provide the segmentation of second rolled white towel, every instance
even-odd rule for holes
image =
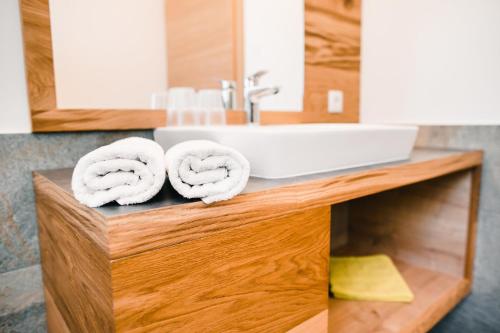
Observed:
[[[248,181],[250,170],[250,166],[248,160],[240,153],[233,149],[208,140],[193,140],[181,143],[174,146],[168,150],[165,156],[166,168],[170,182],[173,187],[178,193],[187,198],[201,198],[206,204],[229,199],[240,193],[245,187]]]

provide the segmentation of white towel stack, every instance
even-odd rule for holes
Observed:
[[[150,199],[159,192],[163,185],[166,177],[166,173],[164,161],[164,152],[161,146],[154,141],[142,138],[133,137],[117,141],[109,145],[101,147],[83,156],[78,162],[73,172],[72,183],[72,189],[77,200],[90,207],[98,207],[110,202],[115,201],[122,205],[141,203]]]
[[[248,160],[239,152],[231,148],[206,140],[194,140],[181,143],[174,146],[168,150],[165,156],[166,167],[169,179],[175,190],[183,196],[187,198],[201,198],[206,204],[229,199],[240,193],[245,187],[249,178],[250,168]]]

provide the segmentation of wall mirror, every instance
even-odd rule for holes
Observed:
[[[268,74],[262,78],[261,85],[276,85],[281,88],[280,93],[260,101],[261,123],[344,122],[358,122],[360,49],[360,0],[94,0],[21,0],[26,67],[33,132],[134,129],[161,127],[167,123],[165,110],[151,108],[151,95],[179,85],[197,88],[220,88],[220,80],[231,80],[237,83],[238,101],[236,110],[228,111],[228,123],[244,123],[243,100],[244,78],[259,70],[267,70]],[[328,98],[332,91],[343,93],[343,107],[340,113],[328,112]]]

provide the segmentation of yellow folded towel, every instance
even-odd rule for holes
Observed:
[[[391,260],[387,255],[370,255],[372,256],[352,257],[330,257],[330,280],[331,292],[334,294],[335,298],[351,300],[382,301],[405,302],[411,302],[415,297]]]

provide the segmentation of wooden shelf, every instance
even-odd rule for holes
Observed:
[[[470,292],[470,284],[467,279],[453,276],[423,268],[400,261],[395,261],[396,265],[411,289],[415,295],[413,303],[347,301],[345,300],[329,299],[329,333],[335,333],[396,332],[424,332],[428,330]]]
[[[457,172],[435,179],[353,200],[343,204],[333,206],[331,253],[342,256],[360,256],[374,254],[385,254],[391,257],[416,297],[412,303],[389,302],[352,301],[329,299],[329,333],[394,332],[427,332],[470,292],[472,283],[472,267],[480,173],[476,170]]]
[[[378,165],[275,180],[251,178],[244,192],[231,200],[207,205],[198,200],[186,200],[176,193],[167,182],[161,192],[152,200],[143,204],[124,206],[112,204],[95,209],[84,207],[74,200],[70,185],[72,170],[66,169],[36,172],[34,176],[35,182],[58,193],[79,210],[97,216],[91,221],[95,226],[86,230],[91,238],[104,238],[105,248],[109,256],[115,259],[194,239],[205,233],[217,233],[225,229],[234,227],[241,221],[249,221],[274,218],[308,209],[323,207],[427,180],[479,166],[482,162],[482,151],[459,151],[424,149],[415,149],[408,160]]]

